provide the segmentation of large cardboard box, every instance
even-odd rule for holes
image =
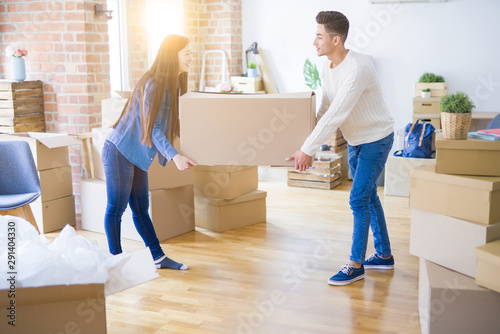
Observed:
[[[185,155],[191,158],[201,165],[270,165],[293,166],[293,161],[287,163],[284,159],[300,148],[315,126],[316,121],[315,92],[282,94],[260,94],[256,95],[201,93],[190,92],[180,97],[180,117],[181,149]]]
[[[194,230],[194,197],[193,184],[181,187],[150,191],[149,198],[150,202],[149,211],[158,239],[162,241],[190,231]],[[81,180],[82,229],[100,233],[105,233],[104,228],[104,219],[107,201],[106,185],[104,181],[96,179]],[[141,241],[142,239],[135,228],[130,207],[127,208],[122,217],[121,236],[124,238]]]
[[[41,190],[41,194],[40,198],[42,202],[50,201],[56,199],[73,195],[72,182],[72,172],[70,166],[64,166],[66,167],[61,167],[43,170],[39,171],[39,175]]]
[[[42,202],[40,198],[29,204],[38,227],[41,233],[46,233],[62,229],[65,226],[69,224],[73,226],[76,224],[75,209],[75,199],[73,195],[64,197]]]
[[[445,333],[462,334],[487,334],[498,333],[500,326],[500,294],[496,292],[477,286],[472,278],[439,266],[429,261],[420,259],[419,282],[419,298],[418,302],[421,330],[423,334],[441,334]]]
[[[475,249],[475,254],[478,260],[477,265],[477,269],[476,282],[477,284],[493,290],[500,293],[500,240],[488,243]]]
[[[411,183],[410,196],[410,208],[419,209],[470,221],[485,224],[491,224],[500,222],[500,177],[468,176],[463,176],[443,174],[437,174],[435,171],[435,165],[429,165],[410,170]]]
[[[411,217],[410,253],[414,255],[469,276],[476,277],[476,258],[473,251],[476,247],[484,245],[492,241],[500,239],[500,222],[492,225],[485,225],[425,211],[412,208]]]
[[[156,156],[148,171],[149,191],[153,190],[180,187],[193,184],[193,170],[182,171],[178,170],[174,162],[170,160],[164,168],[158,161]],[[101,156],[102,151],[105,140],[110,129],[94,128],[92,131],[92,158],[94,169],[94,178],[95,178],[105,181],[105,174]],[[173,146],[179,153],[180,149],[180,142],[175,139]]]
[[[384,195],[393,196],[409,197],[410,193],[410,169],[428,165],[435,164],[436,160],[434,159],[407,158],[403,157],[389,156],[385,166],[385,174]]]
[[[438,135],[436,141],[437,154],[436,157],[436,172],[446,174],[476,175],[477,176],[500,176],[500,141],[491,141],[469,138],[465,140],[452,140],[444,139],[442,135]]]
[[[198,165],[193,168],[194,180],[195,194],[206,197],[217,198],[229,200],[258,189],[258,166],[210,166]]]
[[[230,200],[217,199],[198,196],[195,196],[195,220],[196,226],[202,227],[216,232],[220,232],[266,221],[266,200],[267,192],[259,190],[254,191],[240,196],[234,199]]]
[[[15,135],[0,135],[0,140],[6,141],[15,140],[27,141],[31,148],[34,158],[36,166],[38,171],[49,169],[67,166],[69,165],[69,161],[68,146],[75,145],[80,145],[79,141],[68,135],[63,134],[30,132],[28,133],[18,133]]]

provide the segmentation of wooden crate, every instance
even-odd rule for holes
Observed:
[[[43,86],[42,81],[26,81],[20,82],[5,80],[0,80],[0,133],[17,133],[31,131],[45,132],[44,102],[43,97]]]
[[[330,150],[333,152],[338,153],[343,151],[347,149],[347,142],[343,136],[339,128],[327,141],[325,144],[330,146]]]
[[[312,165],[308,170],[301,172],[294,170],[288,170],[288,179],[287,183],[289,186],[313,188],[328,189],[332,189],[341,184],[342,182],[342,157],[337,156],[332,158],[313,161]]]
[[[436,97],[427,98],[415,97],[413,99],[413,113],[416,114],[439,114],[441,113],[440,106],[440,98]]]
[[[421,83],[417,82],[415,85],[415,96],[417,97],[421,97],[421,93],[423,89],[425,89],[429,88],[431,93],[431,97],[441,97],[446,95],[447,93],[447,84],[446,82],[438,83]]]
[[[434,126],[435,130],[440,130],[441,128],[441,115],[439,114],[413,114],[412,117],[412,122],[414,123],[419,119],[423,119],[427,122],[429,122]]]

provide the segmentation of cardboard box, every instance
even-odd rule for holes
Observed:
[[[496,292],[477,286],[472,278],[447,269],[420,258],[419,283],[419,311],[421,330],[423,334],[441,334],[445,333],[462,334],[488,334],[497,333],[500,326],[500,294]]]
[[[158,275],[148,247],[131,253],[127,261],[108,271],[110,279],[104,284],[86,284],[64,285],[33,287],[16,287],[15,306],[16,318],[15,327],[9,325],[7,320],[0,322],[0,333],[107,333],[105,296],[121,291],[156,278]],[[0,307],[5,310],[10,306],[9,290],[0,290]]]
[[[148,171],[149,190],[172,188],[181,187],[186,185],[190,185],[194,183],[193,172],[192,170],[182,171],[178,170],[174,162],[170,160],[165,167],[159,164],[156,156]],[[110,129],[94,128],[92,131],[92,158],[94,169],[94,178],[95,178],[105,181],[105,175],[101,157],[104,142]],[[179,152],[180,144],[179,140],[175,140],[173,146]]]
[[[41,193],[40,200],[43,202],[54,200],[56,199],[73,195],[72,182],[72,172],[70,166],[64,166],[66,167],[61,167],[39,171],[39,176],[41,189]]]
[[[427,122],[431,123],[434,127],[436,130],[440,130],[442,128],[441,125],[441,120],[440,113],[438,114],[415,114],[415,112],[412,116],[412,122],[414,123],[419,119],[423,119]]]
[[[198,196],[195,196],[195,225],[201,227],[217,232],[222,232],[228,230],[246,226],[266,221],[266,201],[267,191],[256,190],[250,193],[242,195],[234,199],[230,200],[217,199]]]
[[[411,254],[431,261],[447,268],[472,277],[476,277],[476,258],[473,251],[476,247],[484,245],[492,241],[500,239],[500,222],[492,225],[479,224],[438,214],[415,209],[412,209],[411,218],[410,251]]]
[[[194,230],[194,197],[193,184],[181,187],[150,191],[149,198],[150,204],[149,211],[158,239],[162,241],[190,231]],[[96,179],[81,180],[82,229],[100,233],[105,233],[104,228],[104,219],[107,201],[106,185],[104,181]],[[142,239],[137,231],[133,222],[131,209],[128,206],[122,217],[121,236],[124,238],[141,241]]]
[[[415,96],[419,97],[420,95],[421,97],[422,90],[425,89],[429,88],[431,92],[431,97],[441,97],[446,95],[447,93],[447,83],[445,82],[431,83],[423,83],[417,82],[415,85]]]
[[[396,196],[409,197],[410,193],[410,169],[428,165],[435,164],[436,160],[434,159],[406,158],[404,157],[389,156],[385,166],[385,174],[384,195],[389,196]]]
[[[117,120],[121,114],[125,105],[129,98],[119,98],[113,98],[105,99],[101,101],[102,124],[102,128],[107,129],[111,128],[111,127]]]
[[[73,226],[76,224],[75,209],[75,199],[73,195],[43,202],[39,199],[31,203],[30,206],[36,221],[38,227],[41,233],[46,233],[59,230],[68,224]]]
[[[68,135],[63,134],[30,132],[28,133],[18,133],[15,135],[0,135],[0,140],[7,141],[20,140],[28,142],[31,148],[34,158],[36,166],[38,171],[60,167],[69,166],[69,161],[68,146],[75,145],[80,145],[79,141]]]
[[[469,138],[465,140],[452,140],[444,139],[441,134],[437,136],[436,143],[437,152],[436,157],[436,172],[446,174],[474,175],[479,176],[500,176],[500,141],[491,141]]]
[[[316,122],[315,92],[282,94],[259,94],[255,95],[198,93],[190,92],[180,97],[180,131],[182,139],[181,149],[185,155],[191,158],[201,165],[270,165],[293,166],[293,161],[287,163],[284,159],[300,148],[315,126]]]
[[[476,248],[474,252],[478,260],[477,263],[477,268],[476,283],[487,288],[495,291],[500,293],[500,240],[496,240],[498,241],[491,242],[477,248]]]
[[[258,166],[207,166],[199,165],[194,167],[193,166],[194,184],[196,194],[205,197],[217,198],[229,200],[258,189]]]
[[[416,114],[439,114],[441,113],[440,106],[440,98],[438,97],[425,98],[419,97],[414,97],[413,100],[413,113]]]
[[[265,93],[262,77],[242,77],[232,76],[231,78],[231,82],[237,86],[237,90],[239,91],[252,93],[261,92]]]
[[[435,173],[435,165],[429,165],[410,170],[411,183],[410,194],[410,208],[419,209],[470,221],[485,224],[491,224],[500,222],[500,177],[464,176],[441,174]]]

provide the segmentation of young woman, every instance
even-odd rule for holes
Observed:
[[[185,37],[177,35],[169,35],[163,40],[153,65],[141,78],[104,144],[102,159],[105,171],[107,192],[107,205],[105,217],[105,228],[110,252],[115,255],[122,252],[120,239],[121,219],[128,202],[132,210],[134,224],[146,245],[150,250],[157,268],[166,268],[186,270],[187,266],[166,257],[161,247],[148,212],[149,202],[148,176],[147,171],[157,154],[159,162],[164,166],[168,160],[173,160],[179,170],[186,170],[197,164],[192,160],[178,153],[171,144],[174,137],[179,136],[178,97],[187,91],[187,74],[192,58],[189,40]]]

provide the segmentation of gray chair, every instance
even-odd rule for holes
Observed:
[[[495,129],[500,128],[500,114],[497,114],[490,122],[487,127],[487,129]]]
[[[29,204],[37,199],[41,194],[40,182],[31,150],[27,142],[21,141],[0,141],[0,215],[9,215],[21,217],[28,221],[39,231]]]

